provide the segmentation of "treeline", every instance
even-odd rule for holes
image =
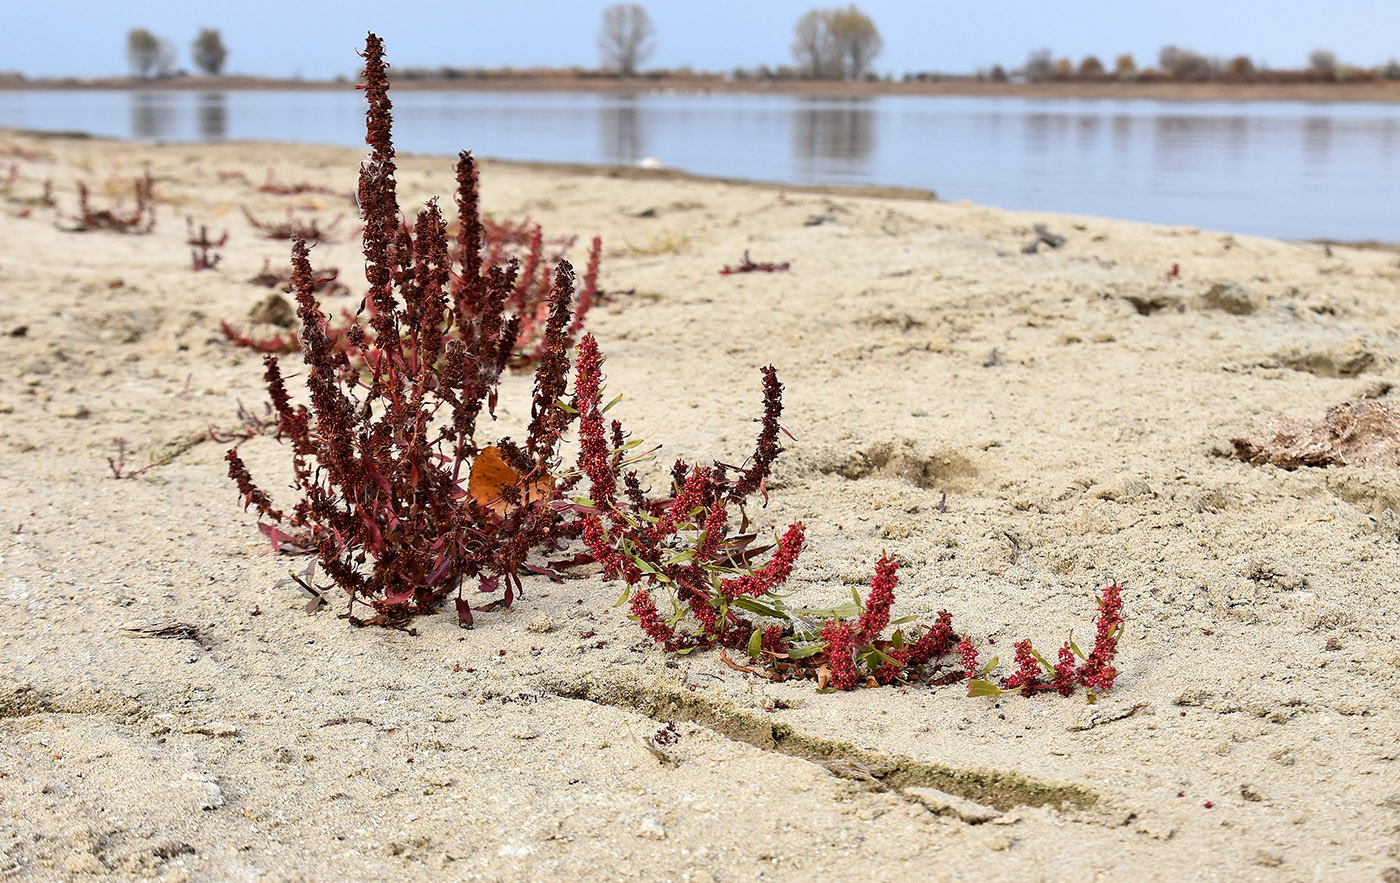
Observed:
[[[1027,82],[1207,82],[1280,84],[1289,83],[1361,82],[1379,79],[1400,80],[1400,63],[1393,59],[1386,64],[1368,68],[1340,63],[1332,50],[1318,49],[1309,54],[1306,67],[1294,69],[1270,68],[1258,65],[1245,54],[1227,58],[1209,56],[1169,44],[1159,51],[1156,66],[1140,68],[1131,54],[1118,55],[1109,69],[1097,56],[1087,55],[1077,63],[1067,57],[1055,58],[1049,50],[1033,51],[1022,69],[1009,72],[1000,65],[978,72],[978,80],[997,82],[1016,80]]]

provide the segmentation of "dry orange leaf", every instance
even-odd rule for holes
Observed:
[[[511,508],[510,504],[501,498],[501,488],[520,485],[523,479],[520,473],[504,461],[497,446],[488,446],[479,452],[473,461],[468,482],[468,492],[474,501],[499,516],[504,516]],[[552,476],[547,475],[524,484],[521,488],[521,498],[526,505],[548,498],[553,493],[554,484]]]

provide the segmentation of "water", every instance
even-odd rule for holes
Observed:
[[[942,197],[1010,208],[1079,213],[1282,237],[1400,242],[1400,105],[1351,103],[1191,102],[887,96],[853,100],[809,99],[795,96],[445,92],[395,91],[395,146],[404,151],[447,154],[469,147],[480,157],[631,165],[646,157],[698,174],[804,184],[870,184],[932,189]],[[345,91],[0,91],[0,127],[84,131],[106,136],[165,141],[276,140],[362,146],[364,109],[358,92]]]

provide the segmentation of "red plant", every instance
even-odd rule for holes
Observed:
[[[545,241],[538,225],[527,222],[497,222],[479,217],[478,172],[470,152],[461,154],[457,169],[459,218],[470,218],[449,248],[449,260],[463,265],[466,277],[484,272],[482,268],[511,267],[512,279],[504,306],[518,321],[514,346],[507,365],[516,369],[529,369],[539,364],[544,356],[549,318],[553,309],[554,280],[567,247],[573,243],[573,237]],[[579,288],[566,331],[566,345],[571,347],[581,331],[596,294],[602,239],[593,238],[582,284]],[[286,278],[267,269],[250,280],[273,287]],[[454,303],[444,333],[455,333],[464,305]],[[345,340],[346,325],[334,327],[331,332],[339,347]],[[246,345],[248,338],[224,333],[237,345]],[[354,362],[361,356],[353,347],[345,353]],[[467,256],[468,242],[481,253]],[[367,340],[375,340],[372,327]],[[402,235],[411,235],[405,224]],[[261,223],[248,214],[255,226]],[[348,324],[354,317],[343,315]],[[320,282],[334,280],[334,269],[329,279]]]
[[[638,443],[627,441],[619,421],[605,428],[602,403],[602,357],[592,336],[584,336],[577,355],[574,406],[579,412],[580,470],[590,481],[590,497],[574,501],[583,518],[583,538],[607,577],[625,580],[631,615],[654,641],[677,653],[712,647],[740,649],[767,667],[743,669],[771,678],[816,677],[824,688],[851,689],[862,683],[906,681],[922,675],[928,663],[944,655],[956,638],[946,611],[926,632],[885,636],[897,580],[894,560],[881,558],[867,599],[828,610],[790,609],[774,591],[788,579],[806,541],[802,523],[792,523],[773,545],[754,547],[755,534],[732,530],[727,509],[764,488],[779,448],[782,387],[772,366],[764,370],[764,416],[755,452],[746,466],[675,464],[670,497],[647,500],[633,471],[622,475],[628,451]],[[775,622],[763,626],[745,614],[762,616]],[[655,596],[661,596],[671,611],[662,613]],[[756,561],[770,549],[772,553],[760,567]]]
[[[263,184],[259,185],[256,189],[260,192],[276,195],[299,195],[310,193],[333,196],[345,196],[332,188],[310,184],[308,181],[291,184],[284,183],[277,180],[273,169],[269,167]],[[221,177],[225,174],[220,172]]]
[[[475,213],[475,174],[468,154],[459,162],[459,226],[465,258],[458,270],[448,256],[448,230],[434,200],[420,213],[411,231],[400,221],[383,42],[370,33],[364,50],[368,156],[360,171],[358,201],[363,213],[363,250],[369,287],[362,306],[367,322],[355,318],[334,330],[317,302],[306,243],[293,244],[293,281],[301,324],[301,350],[311,405],[293,406],[276,356],[265,356],[267,385],[281,435],[292,447],[294,483],[302,498],[285,513],[254,483],[236,449],[228,452],[229,472],[246,504],[257,509],[274,544],[315,547],[321,567],[349,598],[348,618],[357,623],[400,625],[413,614],[429,612],[454,591],[459,620],[470,626],[473,606],[461,594],[463,581],[475,578],[482,593],[503,593],[486,607],[512,604],[530,551],[551,546],[571,530],[552,501],[557,495],[551,478],[561,436],[574,415],[558,407],[568,378],[567,329],[573,310],[573,274],[566,262],[555,273],[526,441],[521,445],[504,438],[488,448],[475,440],[483,411],[494,416],[499,380],[516,342],[520,320],[505,318],[505,305],[515,284],[514,267],[482,266],[479,221]],[[491,462],[508,467],[487,500],[473,474],[482,455],[492,448]],[[355,617],[355,603],[367,604],[374,613],[365,620]]]
[[[311,242],[330,242],[330,235],[339,224],[340,217],[333,221],[323,230],[320,219],[315,217],[305,218],[296,217],[291,209],[287,209],[284,221],[267,221],[256,217],[245,207],[243,213],[250,224],[258,234],[265,238],[275,240],[301,240]]]
[[[965,642],[964,667],[969,679],[969,695],[994,696],[1013,691],[1029,696],[1045,692],[1055,692],[1068,697],[1080,685],[1091,691],[1106,692],[1113,687],[1118,671],[1112,664],[1123,629],[1121,587],[1114,583],[1104,588],[1098,603],[1100,609],[1096,624],[1096,640],[1093,648],[1086,656],[1070,638],[1059,648],[1055,664],[1051,664],[1033,648],[1029,639],[1015,642],[1016,672],[1004,679],[999,687],[986,676],[996,668],[998,660],[994,659],[979,670],[976,665],[976,654],[969,642]]]
[[[224,231],[220,238],[216,240],[210,239],[206,225],[200,225],[199,233],[195,235],[192,217],[187,217],[187,239],[186,244],[192,247],[191,255],[193,271],[197,272],[206,269],[216,269],[222,255],[212,249],[220,248],[227,244],[228,232]]]
[[[350,288],[338,280],[339,268],[327,267],[318,270],[313,279],[313,292],[319,296],[337,296],[350,294]],[[262,270],[247,280],[251,284],[269,288],[277,288],[286,292],[291,292],[291,271],[287,269],[272,270],[270,262],[265,259]]]
[[[226,321],[220,321],[220,329],[226,339],[237,346],[263,353],[288,354],[297,351],[300,345],[298,336],[295,331],[280,332],[266,338],[257,338],[242,334]]]
[[[79,181],[79,215],[74,218],[75,226],[66,229],[70,232],[86,232],[94,230],[103,230],[122,233],[147,234],[153,231],[155,224],[154,195],[154,182],[148,172],[143,177],[135,181],[134,189],[135,207],[129,212],[123,212],[116,208],[96,210],[91,207],[88,188],[85,183]]]
[[[790,266],[789,262],[776,263],[768,262],[755,262],[750,259],[749,252],[745,250],[742,261],[739,265],[731,267],[727,265],[719,271],[720,275],[727,275],[759,271],[764,272],[770,272],[787,271]]]

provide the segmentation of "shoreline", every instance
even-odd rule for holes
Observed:
[[[787,193],[853,198],[874,198],[928,202],[945,202],[935,190],[891,185],[840,184],[798,184],[779,181],[703,175],[676,168],[646,168],[635,166],[511,159],[481,155],[481,162],[522,170],[621,180],[725,185],[739,188],[781,191]],[[29,138],[37,140],[112,141],[135,146],[142,145],[207,145],[215,142],[146,142],[78,131],[53,132],[0,127],[0,137]],[[1278,238],[1281,242],[1400,253],[1400,242],[1370,238],[1351,240],[1332,237]],[[971,203],[979,207],[1001,210],[1092,217],[1107,221],[1121,221],[1129,223],[1151,223],[1125,218],[1053,210],[1015,209]],[[251,147],[335,147],[331,145],[310,145],[294,142],[253,140],[217,142]],[[450,155],[404,151],[402,156],[446,158]],[[1227,235],[1256,235],[1227,230],[1215,230]]]
[[[735,81],[717,77],[647,77],[627,78],[557,75],[525,76],[488,75],[472,77],[397,80],[394,91],[478,91],[599,93],[610,94],[661,93],[789,95],[837,99],[858,99],[890,96],[1100,100],[1217,101],[1400,102],[1400,81],[1385,80],[1339,83],[1244,83],[1114,82],[996,83],[960,79],[929,82],[846,82],[797,80]],[[128,78],[50,78],[35,80],[0,79],[0,92],[92,90],[129,91],[318,91],[354,89],[350,80],[308,80],[229,76],[225,77],[172,77],[152,80]]]

